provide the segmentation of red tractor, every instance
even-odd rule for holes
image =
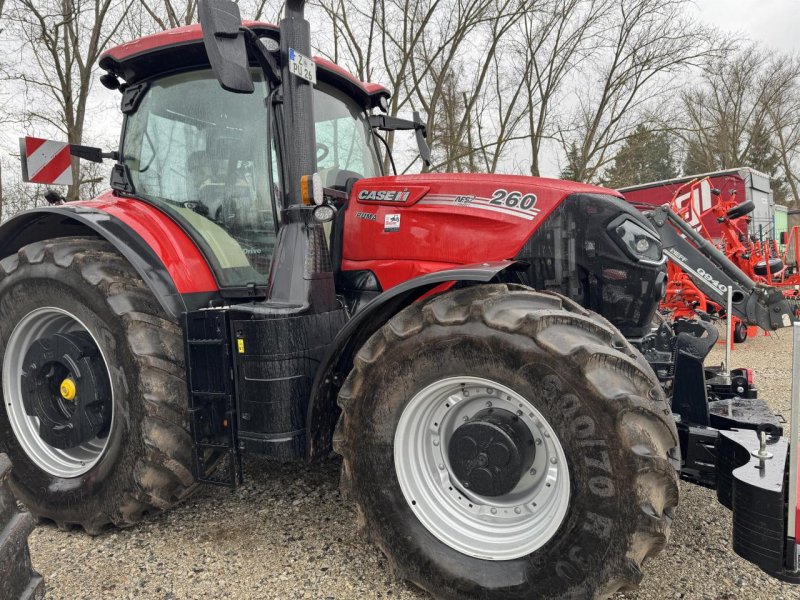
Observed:
[[[342,490],[356,504],[359,522],[401,576],[440,598],[595,598],[637,586],[644,562],[665,548],[678,499],[678,475],[717,487],[743,533],[733,540],[737,551],[777,577],[798,579],[795,549],[783,498],[789,486],[739,480],[736,470],[758,446],[757,428],[766,428],[774,457],[765,468],[783,478],[788,452],[779,422],[760,399],[740,397],[733,415],[706,382],[702,363],[715,338],[650,326],[665,287],[665,258],[655,225],[614,191],[578,183],[519,176],[460,174],[386,175],[379,131],[414,131],[423,159],[429,156],[422,123],[383,115],[390,92],[378,85],[362,83],[329,61],[310,58],[310,35],[301,0],[289,0],[280,26],[241,21],[235,2],[200,2],[201,24],[152,35],[110,50],[101,57],[105,86],[121,90],[125,121],[111,177],[111,192],[90,200],[21,213],[0,228],[0,352],[5,411],[0,411],[0,446],[16,464],[10,482],[18,498],[40,517],[96,533],[108,525],[127,526],[176,504],[202,483],[238,484],[242,457],[255,453],[282,460],[313,460],[335,449],[342,457]],[[742,302],[768,329],[785,325],[785,306],[750,290]],[[41,143],[28,139],[24,154],[31,180],[41,153]],[[668,399],[649,361],[670,372],[672,397]],[[74,146],[71,154],[99,160],[100,150]],[[747,511],[738,511],[733,492],[752,499]],[[723,431],[736,427],[743,432],[735,441]],[[763,516],[769,526],[745,527]]]

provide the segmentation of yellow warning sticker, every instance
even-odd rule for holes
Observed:
[[[245,353],[245,347],[244,340],[240,338],[238,340],[237,338],[237,343],[238,353],[243,354]]]

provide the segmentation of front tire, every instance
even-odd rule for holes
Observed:
[[[644,360],[607,321],[564,298],[517,287],[490,284],[446,293],[410,306],[388,322],[362,348],[338,397],[342,411],[334,446],[343,457],[342,489],[355,502],[361,527],[378,544],[399,575],[440,598],[520,599],[541,598],[602,598],[639,584],[642,564],[665,546],[678,497],[676,467],[678,436],[661,387]],[[525,454],[529,438],[536,444],[534,456]],[[497,442],[502,439],[506,448],[497,462]],[[478,473],[479,467],[493,470],[496,479]],[[485,452],[472,452],[474,440]]]
[[[0,450],[7,452],[15,465],[9,482],[15,494],[36,516],[55,521],[62,529],[78,525],[95,534],[108,524],[128,527],[148,514],[167,509],[185,497],[196,485],[191,470],[191,440],[189,435],[182,331],[178,324],[168,317],[131,265],[106,241],[88,238],[62,238],[26,245],[17,254],[0,260],[0,354],[5,411],[0,409]]]

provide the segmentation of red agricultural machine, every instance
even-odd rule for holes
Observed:
[[[786,255],[795,247],[787,242],[783,260],[776,240],[760,240],[757,236],[749,234],[750,215],[754,209],[753,201],[738,203],[736,188],[731,189],[726,198],[718,189],[711,187],[711,180],[707,177],[689,181],[677,189],[670,204],[672,210],[708,242],[712,243],[740,270],[753,282],[780,290],[793,306],[798,293],[797,288],[800,283],[800,275],[787,268],[791,258]],[[667,291],[661,307],[675,319],[706,315],[724,317],[727,309],[723,298],[718,294],[710,296],[703,289],[703,276],[690,261],[680,266],[671,260],[668,266],[668,282]],[[731,322],[733,340],[738,344],[747,340],[748,322],[735,314]],[[700,203],[695,200],[701,196],[703,185],[707,188],[712,199],[706,210],[698,210]],[[716,227],[713,233],[708,226],[712,221]]]
[[[640,583],[643,563],[665,548],[678,499],[678,476],[717,488],[720,500],[734,512],[734,549],[775,577],[800,582],[789,469],[789,448],[778,419],[744,382],[707,373],[702,364],[717,335],[708,323],[676,328],[651,324],[666,287],[665,251],[679,249],[667,210],[645,217],[611,189],[533,177],[468,174],[385,175],[380,131],[414,131],[423,158],[430,156],[422,123],[385,115],[389,90],[359,81],[329,61],[312,58],[302,0],[289,0],[280,26],[241,21],[237,5],[229,0],[200,1],[201,24],[138,39],[102,55],[103,84],[121,91],[125,119],[118,152],[71,146],[67,154],[114,161],[110,192],[95,199],[23,212],[0,228],[0,346],[4,407],[0,414],[0,444],[16,464],[9,483],[35,515],[97,534],[107,525],[127,526],[181,501],[201,483],[238,485],[242,458],[254,453],[282,460],[314,460],[336,450],[342,457],[342,491],[357,507],[359,523],[401,576],[442,599],[602,598]],[[705,271],[737,288],[735,310],[770,331],[792,322],[785,300],[741,277],[724,255]],[[22,145],[29,180],[60,177],[53,145],[27,138]]]

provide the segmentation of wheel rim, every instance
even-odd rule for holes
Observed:
[[[94,335],[82,321],[69,312],[59,308],[43,307],[30,312],[16,325],[7,343],[2,367],[4,403],[9,421],[19,443],[29,458],[41,469],[52,475],[65,478],[77,477],[89,471],[104,456],[113,427],[114,403],[108,363]],[[99,393],[105,397],[106,411],[92,411],[98,433],[70,448],[58,448],[40,436],[41,418],[30,414],[30,404],[27,409],[22,395],[30,393],[24,378],[31,375],[26,360],[36,344],[53,336],[77,336],[85,339],[87,347],[92,346],[97,355],[94,375]],[[81,386],[75,388],[73,375],[86,377],[88,373],[73,362],[61,360],[61,356],[55,356],[54,360],[45,364],[43,368],[53,380],[64,385],[60,388],[63,398],[54,398],[51,410],[67,419],[74,408],[68,406],[81,392]]]
[[[430,385],[415,395],[404,409],[395,434],[394,459],[398,481],[409,506],[424,526],[443,543],[464,554],[485,560],[510,560],[530,554],[552,538],[562,523],[569,505],[570,485],[566,456],[554,430],[540,412],[527,400],[509,388],[488,379],[472,377],[445,378]],[[533,461],[510,492],[490,497],[471,491],[457,478],[447,449],[457,429],[476,415],[489,409],[511,413],[529,431],[536,444]]]

